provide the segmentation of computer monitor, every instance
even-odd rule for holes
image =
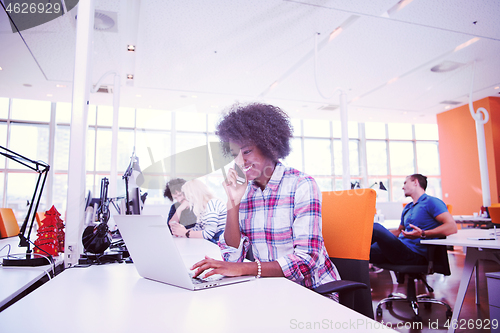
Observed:
[[[141,196],[139,187],[138,187],[131,189],[129,192],[129,206],[130,214],[133,215],[141,215],[141,214],[145,199],[145,195]]]

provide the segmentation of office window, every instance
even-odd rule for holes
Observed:
[[[70,124],[71,122],[72,103],[67,103],[59,102],[57,103],[56,104],[56,123],[59,124],[63,123],[66,124]]]
[[[427,176],[436,176],[440,175],[439,153],[438,146],[438,142],[416,142],[417,158],[417,166],[418,172]]]
[[[32,160],[40,160],[47,163],[49,156],[49,125],[29,124],[11,123],[10,128],[10,147],[9,149]],[[20,165],[13,168],[24,168],[24,167]],[[13,163],[8,166],[13,167]]]
[[[171,130],[172,126],[172,116],[171,112],[163,110],[141,109],[137,109],[136,116],[136,127],[142,129],[150,129],[167,130]]]
[[[328,121],[317,119],[304,119],[303,122],[304,136],[309,137],[321,137],[326,138],[330,137],[330,122]]]
[[[10,99],[6,98],[0,97],[0,119],[6,119],[8,118],[9,100]]]
[[[28,169],[28,172],[9,172],[7,175],[7,188],[6,207],[14,209],[17,219],[21,224],[26,214],[29,203],[31,203],[35,188],[38,176],[35,172],[30,172]],[[39,204],[38,211],[43,211],[48,209],[47,204],[47,191],[44,190]]]
[[[415,139],[418,140],[433,140],[437,141],[439,138],[438,132],[438,128],[437,124],[415,124]]]
[[[86,159],[86,168],[87,172],[96,170],[95,169],[95,155],[96,149],[95,145],[96,141],[96,132],[95,128],[89,128],[87,132],[86,139],[87,139],[86,146],[86,152],[87,150]]]
[[[105,171],[111,169],[111,153],[112,133],[111,129],[105,128],[98,128],[97,131],[96,140],[95,171]]]
[[[111,106],[97,106],[97,126],[107,126],[111,127],[113,123],[113,107]]]
[[[120,107],[119,109],[118,124],[119,128],[131,128],[135,127],[135,116],[136,114],[135,109],[131,108]]]
[[[413,138],[412,125],[410,124],[397,124],[392,123],[388,124],[388,131],[389,139],[394,140],[412,140]]]
[[[2,207],[6,207],[4,205],[4,196],[5,192],[4,187],[4,183],[5,173],[1,172],[0,173],[0,205],[1,203]]]
[[[402,189],[406,177],[394,177],[393,176],[391,185],[389,186],[386,185],[386,188],[392,192],[391,194],[392,196],[392,201],[401,202],[407,202],[410,200],[405,197],[404,192]]]
[[[3,122],[0,122],[0,146],[6,147],[7,137],[7,123]]]
[[[359,138],[358,122],[348,122],[348,136],[350,139],[355,138]],[[340,121],[334,121],[332,122],[333,130],[333,137],[336,138],[341,138],[342,134],[342,130],[341,123]]]
[[[299,119],[290,119],[291,124],[293,128],[293,136],[298,137],[302,136],[302,121]]]
[[[328,191],[332,191],[333,189],[332,178],[315,177],[315,180],[321,192]]]
[[[300,138],[292,138],[290,144],[291,142],[291,151],[290,153],[283,161],[284,164],[300,171],[304,170],[303,166],[303,162],[302,141]]]
[[[393,141],[389,143],[390,157],[390,166],[391,174],[396,175],[409,175],[415,173],[414,155],[413,144],[411,141],[405,142]]]
[[[386,139],[386,127],[384,123],[365,123],[365,135],[366,139]]]
[[[70,134],[70,126],[66,125],[57,125],[56,128],[54,147],[54,166],[50,166],[53,170],[66,171],[68,170],[69,156]]]
[[[388,175],[387,156],[387,145],[385,141],[366,141],[366,154],[368,170],[368,175]]]
[[[66,210],[67,204],[68,182],[68,173],[53,173],[52,200],[52,205],[54,205],[58,211],[63,215]],[[65,215],[61,217],[65,220]]]
[[[134,136],[135,138],[134,130],[130,129],[120,129],[118,133],[117,156],[117,168],[118,172],[125,172],[129,164],[130,164],[133,151],[134,143]],[[150,159],[149,155],[147,156],[141,156],[139,163],[141,168],[145,168],[149,163]]]
[[[21,120],[41,122],[50,122],[51,102],[45,101],[24,100],[20,99],[12,99],[12,112],[11,119],[16,120]]]
[[[359,144],[358,140],[349,140],[349,151],[350,169],[349,171],[351,176],[360,176],[359,159]],[[334,154],[335,176],[342,176],[343,172],[343,163],[342,148],[342,144],[341,140],[334,140]]]
[[[176,130],[179,131],[205,132],[207,128],[207,120],[206,114],[202,113],[179,111],[175,113],[176,123]]]
[[[88,110],[88,116],[87,114],[88,120],[88,125],[91,126],[95,126],[97,123],[97,107],[94,105],[89,105]]]
[[[331,144],[331,140],[327,139],[304,139],[304,160],[305,172],[311,176],[320,175],[332,175],[333,173],[332,167]]]
[[[141,168],[144,168],[149,165],[151,160],[150,153],[154,161],[158,161],[163,159],[172,155],[171,148],[171,136],[170,132],[164,131],[150,131],[142,130],[136,132],[136,136],[135,153],[138,157],[141,164]],[[131,156],[132,151],[130,151]]]
[[[216,129],[216,125],[217,125],[221,117],[221,114],[215,113],[209,113],[208,116],[208,132],[213,133],[215,133]]]

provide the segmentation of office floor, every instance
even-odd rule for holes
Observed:
[[[423,305],[419,308],[422,319],[422,327],[412,323],[412,311],[407,302],[393,302],[393,309],[386,309],[384,304],[382,317],[376,318],[378,322],[391,323],[395,329],[398,322],[401,328],[396,330],[400,332],[446,332],[447,328],[443,326],[446,321],[446,306],[433,304],[431,309],[425,309]],[[457,329],[456,332],[475,332],[488,333],[489,329],[479,329],[476,324],[485,324],[484,320],[489,318],[488,296],[485,272],[491,272],[500,271],[500,266],[492,261],[481,261],[479,286],[480,294],[480,304],[476,306],[474,293],[475,287],[474,277],[471,279],[459,320],[466,319],[468,324],[470,319],[473,319],[475,329]],[[452,275],[448,276],[437,274],[428,277],[428,282],[434,289],[434,297],[448,303],[453,310],[462,274],[465,257],[461,247],[455,247],[453,251],[448,251]],[[402,284],[393,286],[389,270],[378,273],[370,272],[374,313],[378,302],[389,295],[395,286],[395,292],[406,294],[406,284]],[[422,294],[426,292],[425,286],[419,281],[417,294]]]

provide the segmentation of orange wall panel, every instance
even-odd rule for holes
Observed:
[[[437,119],[439,134],[439,145],[443,200],[448,204],[452,204],[454,215],[471,214],[479,210],[483,202],[482,194],[475,123],[470,114],[468,104],[452,110],[438,114]],[[500,98],[490,97],[472,103],[476,111],[479,107],[483,107],[490,113],[490,120],[485,125],[485,134],[490,184],[491,200],[493,204],[499,202],[498,191],[500,178],[498,174],[500,170],[500,152],[494,153],[500,149]]]

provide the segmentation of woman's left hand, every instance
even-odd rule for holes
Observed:
[[[191,270],[197,269],[194,276],[196,277],[208,270],[210,270],[203,275],[204,278],[216,274],[232,277],[244,275],[244,263],[239,263],[222,261],[213,259],[205,255],[205,259],[197,263],[192,266]]]
[[[186,237],[186,235],[187,229],[181,224],[177,222],[172,222],[174,223],[170,223],[171,229],[174,236],[181,237]]]

